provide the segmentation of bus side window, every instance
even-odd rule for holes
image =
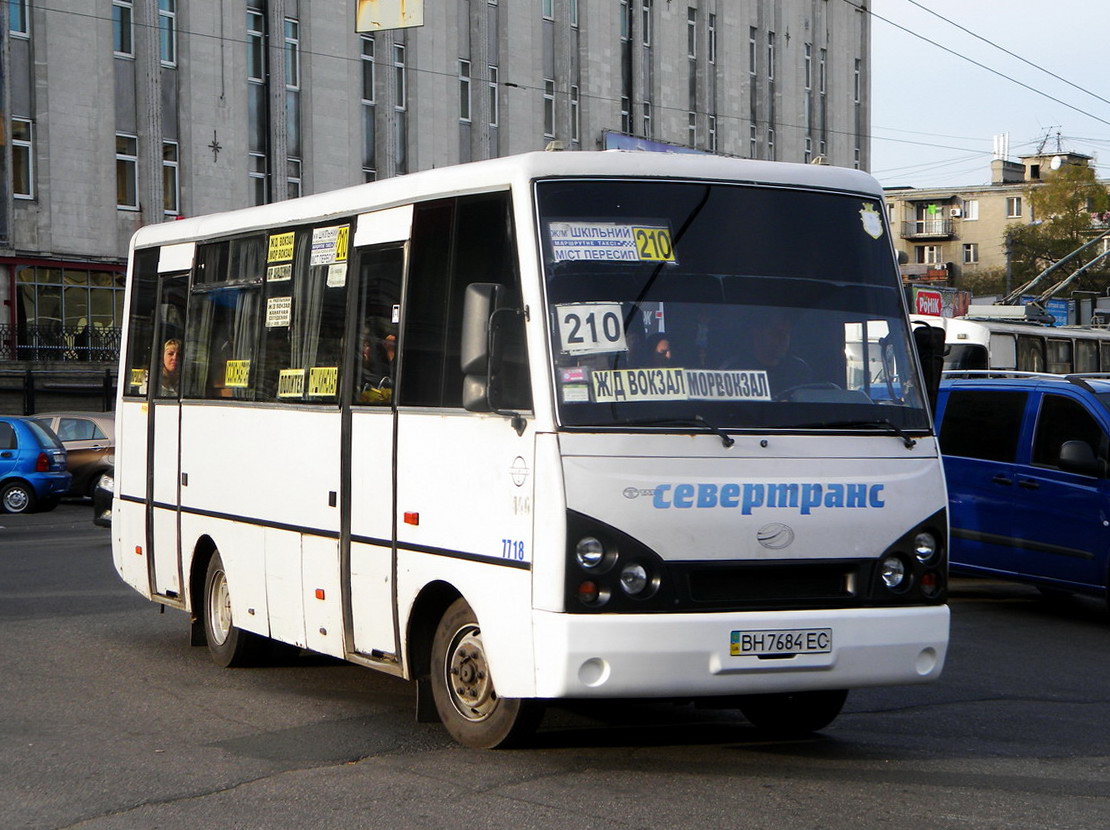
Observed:
[[[148,391],[148,378],[150,369],[154,331],[154,311],[157,289],[157,270],[160,252],[158,248],[137,251],[133,262],[132,291],[128,333],[126,375],[123,381],[128,396],[146,396]]]
[[[184,358],[183,348],[188,285],[188,273],[163,277],[159,302],[157,348],[157,357],[154,368],[156,378],[155,395],[161,398],[177,398],[180,390],[180,380]]]
[[[257,338],[262,314],[261,287],[263,278],[265,235],[255,235],[197,247],[197,274],[189,304],[184,352],[186,356],[185,396],[193,398],[223,398],[252,399],[257,365],[252,369],[252,359],[257,351]]]
[[[406,318],[401,339],[403,352],[398,393],[400,403],[407,405],[461,407],[462,372],[459,362],[464,294],[469,283],[498,283],[504,287],[502,303],[515,309],[521,305],[509,195],[504,192],[417,204],[414,211],[411,262],[406,301]],[[499,401],[504,408],[531,409],[531,398],[522,319],[502,320],[501,333],[505,375]]]
[[[1017,366],[1018,371],[1045,372],[1046,363],[1043,338],[1038,336],[1024,335],[1018,335]]]

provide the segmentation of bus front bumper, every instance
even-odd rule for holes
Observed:
[[[730,613],[623,615],[580,615],[534,611],[536,659],[536,698],[666,697],[715,696],[924,683],[939,678],[945,660],[949,631],[949,608],[942,606]],[[785,632],[801,632],[816,649],[825,646],[821,631],[829,636],[828,651],[787,656],[744,656],[739,642],[766,641]]]

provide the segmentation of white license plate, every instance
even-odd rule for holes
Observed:
[[[828,628],[806,629],[731,631],[730,654],[734,656],[788,656],[798,654],[831,653],[832,647],[832,630]]]

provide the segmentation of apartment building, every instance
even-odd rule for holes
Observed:
[[[0,368],[53,366],[56,361],[110,366],[118,352],[127,240],[142,225],[300,196],[424,169],[538,149],[642,148],[707,152],[802,163],[815,161],[868,168],[870,20],[866,0],[460,0],[424,3],[423,27],[357,34],[355,0],[8,0],[0,53],[4,191],[0,200]]]
[[[959,284],[961,276],[987,269],[1003,269],[1007,266],[1006,229],[1014,224],[1029,224],[1036,221],[1028,196],[1029,190],[1041,182],[1044,174],[1065,164],[1089,165],[1092,157],[1078,153],[1060,152],[1021,156],[1018,162],[995,158],[991,164],[991,183],[986,185],[938,188],[885,188],[887,209],[895,235],[895,245],[905,261],[900,267],[906,281]]]

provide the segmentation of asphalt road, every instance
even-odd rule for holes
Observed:
[[[1095,600],[1047,602],[1031,589],[991,582],[956,581],[953,602],[953,640],[945,675],[933,686],[855,691],[840,718],[819,736],[788,742],[764,742],[739,715],[658,704],[629,703],[551,710],[530,750],[470,751],[453,744],[439,726],[414,723],[414,692],[407,683],[325,658],[301,657],[272,668],[217,669],[203,649],[189,647],[184,614],[159,610],[118,581],[111,563],[109,531],[92,526],[88,503],[69,503],[48,514],[0,517],[0,830],[20,828],[452,828],[906,828],[1095,828],[1110,822],[1110,614]]]

